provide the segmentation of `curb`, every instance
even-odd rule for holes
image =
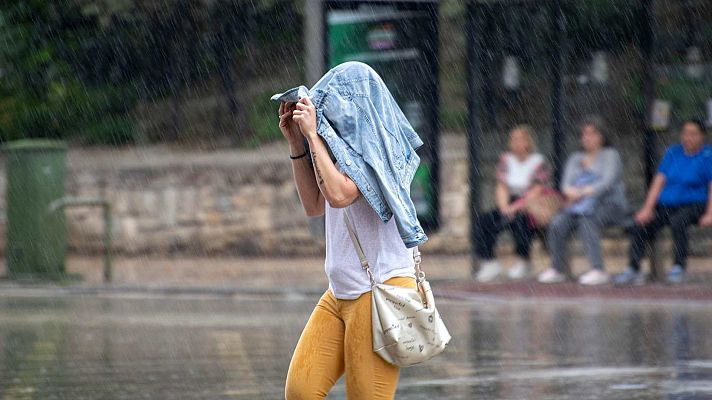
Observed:
[[[712,304],[712,286],[705,284],[693,283],[678,285],[669,285],[656,283],[639,286],[629,286],[621,287],[610,285],[590,287],[583,286],[576,283],[544,284],[533,281],[513,282],[484,284],[473,282],[444,282],[435,286],[436,295],[440,297],[470,301],[524,301],[577,303],[584,302],[663,304],[701,304],[708,305]]]
[[[38,297],[61,296],[76,296],[91,295],[95,296],[110,295],[133,295],[160,296],[191,296],[200,295],[214,297],[231,297],[243,295],[266,296],[314,296],[323,294],[324,288],[259,288],[237,287],[187,287],[165,286],[135,286],[113,285],[85,286],[30,285],[6,285],[0,285],[0,297]]]

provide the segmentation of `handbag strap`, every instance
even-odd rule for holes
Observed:
[[[349,206],[344,209],[344,215],[346,226],[360,261],[362,267],[368,275],[371,282],[372,286],[376,284],[375,279],[370,269],[370,267],[365,255],[359,239],[352,222],[350,215]],[[422,260],[420,251],[416,245],[413,250],[413,258],[415,263],[416,273],[416,282],[419,284],[425,280],[425,275],[420,266]]]

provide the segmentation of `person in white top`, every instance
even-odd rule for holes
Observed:
[[[347,208],[376,281],[411,288],[416,288],[415,269],[412,251],[405,247],[393,218],[385,224],[366,201],[351,178],[343,173],[330,154],[327,146],[316,133],[316,111],[309,97],[304,97],[297,103],[281,103],[279,109],[280,129],[289,143],[294,178],[301,203],[308,216],[325,215],[326,233],[326,249],[325,268],[329,283],[329,287],[318,302],[298,341],[288,370],[285,391],[285,399],[323,399],[340,377],[345,374],[346,395],[350,399],[393,399],[399,378],[399,368],[385,361],[373,351],[371,312],[371,284],[367,273],[363,270],[345,224],[344,214]],[[309,155],[303,140],[308,141]]]
[[[496,208],[480,215],[475,230],[475,249],[481,263],[475,279],[480,282],[490,282],[496,280],[502,272],[502,267],[495,257],[494,249],[498,234],[508,228],[512,233],[519,259],[507,274],[510,279],[521,279],[526,277],[531,269],[529,257],[532,238],[535,230],[527,215],[523,212],[527,199],[535,197],[550,184],[550,173],[543,156],[535,151],[535,145],[531,128],[526,125],[519,125],[510,130],[509,143],[509,151],[502,154],[496,168]]]

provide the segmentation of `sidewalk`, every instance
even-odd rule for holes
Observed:
[[[0,280],[0,292],[12,290],[16,293],[27,288],[46,289],[77,293],[122,292],[199,293],[224,295],[247,294],[288,294],[292,293],[319,294],[327,287],[322,258],[154,258],[150,257],[118,258],[114,259],[113,280],[109,285],[102,282],[102,260],[98,257],[69,257],[66,266],[68,273],[81,275],[81,281],[60,284],[48,282],[17,282],[6,279]],[[669,300],[694,301],[712,300],[712,260],[705,258],[690,258],[689,263],[690,280],[685,285],[673,286],[657,283],[631,288],[619,288],[608,285],[592,288],[570,283],[551,285],[538,284],[533,278],[519,282],[477,283],[472,278],[470,260],[468,256],[431,256],[424,254],[423,268],[439,296],[463,299],[494,298],[499,299],[525,298],[560,299],[584,298],[591,299]],[[625,264],[624,257],[608,256],[609,273],[619,273]],[[577,275],[587,270],[585,258],[578,257],[573,260],[573,273]],[[542,271],[547,265],[548,259],[534,259],[535,273]],[[515,259],[508,257],[502,260],[503,266],[511,265]],[[0,276],[6,276],[4,261],[0,265]]]

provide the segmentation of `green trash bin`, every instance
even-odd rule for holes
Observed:
[[[3,147],[7,157],[7,186],[6,190],[7,208],[7,246],[6,251],[8,276],[12,278],[44,278],[57,279],[65,275],[64,263],[66,248],[66,225],[63,208],[51,209],[51,202],[64,197],[66,144],[60,141],[32,139],[9,142]]]

